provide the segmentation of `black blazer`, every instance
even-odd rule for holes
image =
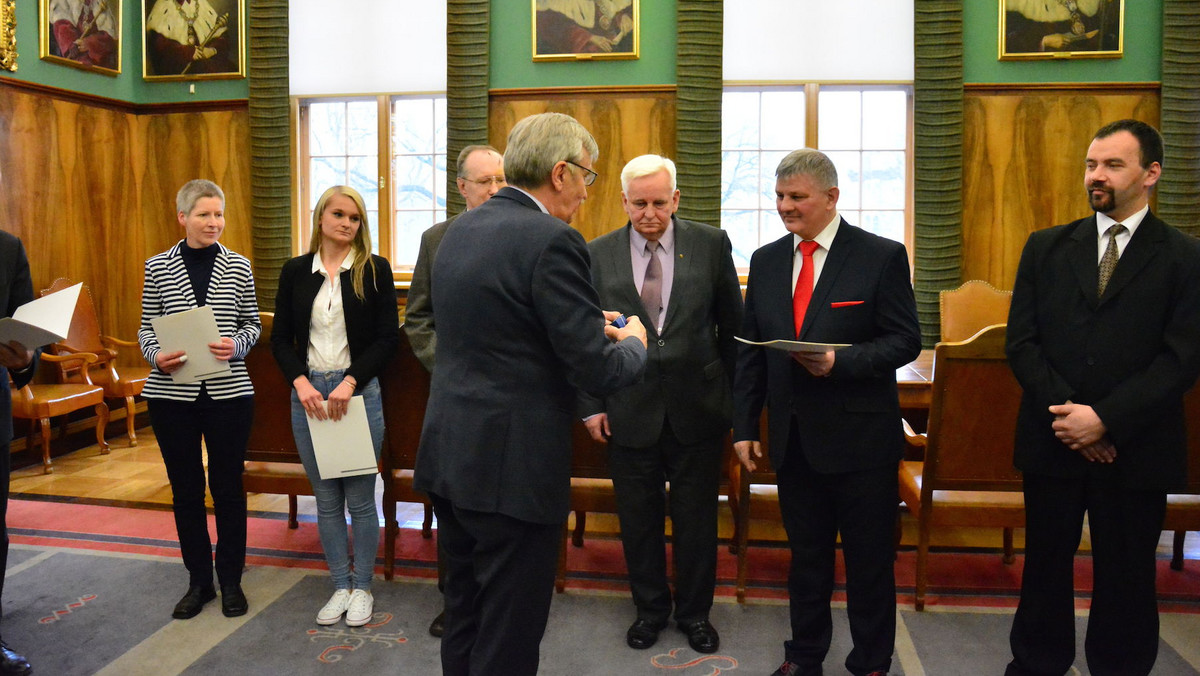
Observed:
[[[904,446],[895,370],[918,357],[922,346],[906,251],[902,245],[850,225],[843,219],[832,243],[806,313],[800,340],[815,342],[852,344],[838,351],[829,377],[815,378],[783,351],[740,345],[734,391],[734,441],[759,439],[759,417],[764,403],[768,406],[769,448],[773,467],[782,467],[789,444],[790,419],[794,413],[798,421],[798,443],[811,467],[822,473],[860,471],[894,465],[902,455]],[[793,238],[790,234],[757,250],[751,260],[742,333],[749,340],[795,339],[792,306]]]
[[[23,245],[19,239],[8,232],[0,231],[0,307],[4,317],[10,317],[20,306],[33,300],[33,292],[29,266]],[[11,394],[7,369],[0,365],[0,443],[7,444],[11,441],[13,435],[11,401]],[[11,372],[14,383],[17,388],[22,387],[32,379],[38,358],[35,351],[33,367],[21,372]]]
[[[1091,405],[1105,425],[1118,453],[1114,464],[1130,487],[1169,490],[1183,485],[1186,475],[1186,440],[1182,398],[1200,373],[1200,243],[1148,213],[1131,238],[1102,297],[1097,299],[1098,257],[1096,216],[1032,233],[1027,242],[1017,271],[1007,329],[1007,351],[1011,368],[1024,389],[1016,430],[1015,465],[1024,471],[1064,477],[1081,476],[1089,462],[1055,438],[1048,406],[1068,401]]]
[[[347,335],[352,363],[345,373],[354,377],[360,388],[378,375],[387,361],[393,357],[399,341],[399,321],[395,289],[389,262],[383,257],[371,255],[371,264],[374,268],[374,281],[370,269],[364,271],[364,300],[359,300],[354,293],[351,270],[340,273],[340,284]],[[276,298],[271,342],[274,356],[289,383],[299,376],[308,374],[307,355],[313,303],[324,281],[321,273],[312,271],[314,254],[310,253],[289,260],[282,268]]]
[[[604,320],[590,279],[588,250],[582,236],[560,220],[540,211],[526,194],[507,186],[485,203],[460,215],[447,229],[432,269],[432,293],[437,325],[436,360],[416,464],[415,487],[451,501],[456,508],[501,514],[532,523],[559,524],[567,517],[576,389],[602,396],[638,380],[645,364],[645,349],[634,337],[614,344],[603,333]]]
[[[728,236],[723,230],[702,223],[674,218],[675,255],[673,284],[661,336],[642,304],[633,276],[629,224],[592,241],[589,245],[592,261],[592,276],[602,308],[642,317],[648,334],[647,367],[641,383],[619,390],[603,400],[583,397],[581,415],[607,412],[613,441],[625,447],[642,448],[656,443],[668,417],[674,433],[683,444],[692,444],[729,432],[732,410],[731,388],[737,349],[735,339],[742,317],[742,296]]]

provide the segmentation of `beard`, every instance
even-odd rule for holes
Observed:
[[[1114,192],[1110,189],[1103,186],[1098,186],[1094,185],[1088,188],[1088,197],[1091,208],[1095,211],[1101,213],[1107,213],[1113,211],[1117,206]],[[1101,190],[1100,196],[1092,193],[1096,190]]]

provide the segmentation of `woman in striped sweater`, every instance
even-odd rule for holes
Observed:
[[[223,613],[227,618],[246,614],[248,605],[240,585],[246,549],[246,500],[242,480],[245,452],[253,416],[253,390],[243,360],[262,332],[249,260],[217,243],[224,228],[224,193],[214,182],[194,179],[183,186],[176,195],[177,219],[185,233],[185,239],[146,261],[139,342],[145,359],[154,367],[143,392],[173,492],[173,508],[182,556],[190,578],[187,592],[174,608],[173,617],[184,620],[195,616],[216,594],[213,583],[214,564],[205,508],[205,473],[201,445],[202,438],[208,454],[208,486],[212,493],[218,538],[215,560]],[[170,375],[188,359],[184,351],[165,351],[159,343],[151,323],[155,318],[203,306],[212,306],[221,338],[208,346],[215,358],[231,363],[229,373],[194,383],[175,383]]]

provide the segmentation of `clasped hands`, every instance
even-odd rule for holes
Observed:
[[[1078,452],[1087,460],[1092,462],[1111,463],[1116,459],[1117,452],[1111,440],[1107,435],[1107,428],[1091,406],[1074,403],[1068,400],[1065,404],[1050,406],[1048,411],[1056,417],[1052,425],[1058,439],[1070,448]]]
[[[348,375],[331,391],[327,399],[314,387],[305,375],[300,375],[293,382],[299,399],[308,416],[317,420],[328,420],[338,421],[347,413],[349,400],[353,397],[357,384],[356,379]]]

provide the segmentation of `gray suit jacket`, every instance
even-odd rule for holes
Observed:
[[[646,372],[641,383],[618,391],[601,400],[585,396],[581,399],[581,415],[607,412],[613,441],[624,447],[641,448],[656,443],[667,419],[680,442],[691,444],[729,432],[732,406],[731,387],[736,356],[735,335],[741,323],[742,299],[728,236],[724,231],[703,223],[675,219],[675,255],[673,285],[662,333],[658,333],[644,308],[634,281],[630,250],[631,224],[593,240],[589,246],[592,257],[592,277],[604,309],[644,318],[649,344]]]
[[[427,371],[432,373],[435,361],[436,338],[431,289],[431,270],[441,241],[448,227],[458,216],[454,216],[444,221],[434,225],[422,233],[418,254],[406,302],[404,328],[414,354]]]
[[[603,333],[604,320],[590,279],[588,251],[581,235],[560,220],[540,211],[530,197],[507,186],[484,204],[459,216],[444,235],[432,271],[432,295],[437,314],[438,353],[416,462],[415,487],[450,501],[457,508],[501,514],[532,523],[561,524],[568,513],[575,392],[580,389],[602,396],[639,380],[645,364],[645,349],[635,337],[613,344]]]

